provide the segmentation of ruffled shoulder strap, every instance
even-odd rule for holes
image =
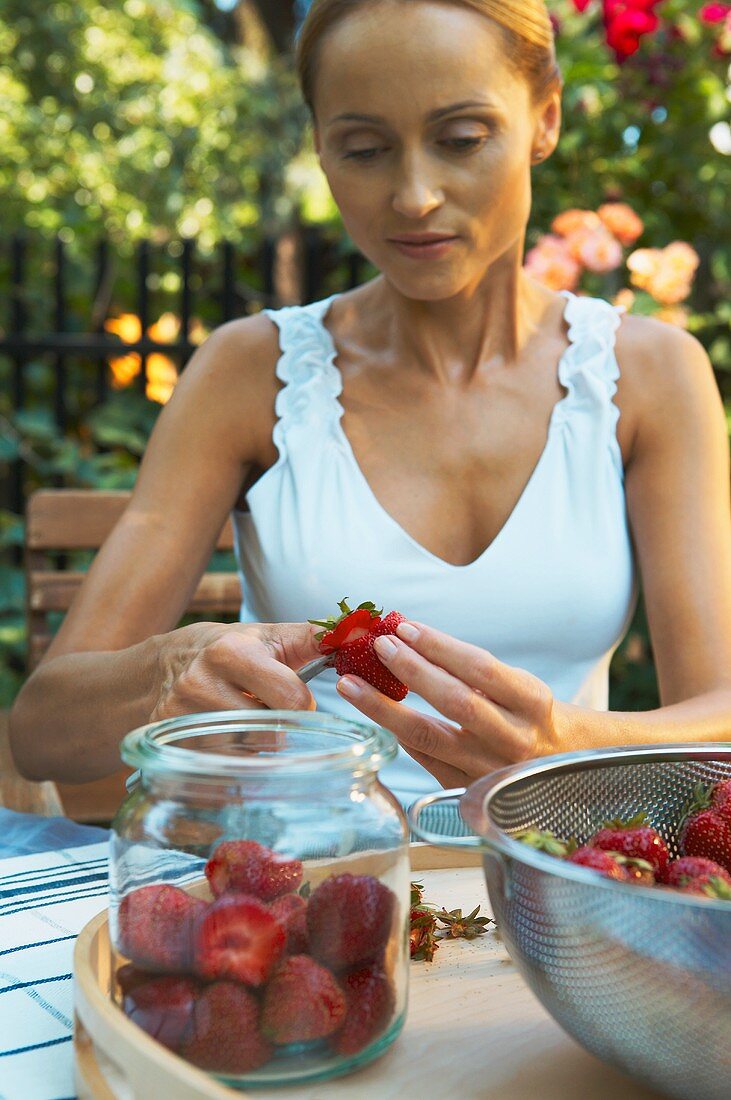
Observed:
[[[616,437],[616,426],[621,412],[614,401],[620,372],[615,352],[616,332],[620,324],[623,309],[614,306],[602,299],[574,295],[569,292],[564,292],[568,300],[564,314],[568,327],[569,344],[559,364],[558,375],[560,383],[567,389],[567,396],[561,403],[564,420],[583,410],[589,414],[598,431],[603,426],[615,458],[621,468],[621,455]]]
[[[276,396],[275,407],[277,419],[274,431],[274,442],[282,452],[287,433],[300,428],[321,430],[337,424],[343,411],[338,399],[342,389],[342,378],[335,364],[336,350],[329,332],[323,324],[323,318],[335,294],[326,299],[303,306],[297,305],[263,310],[279,328],[280,355],[276,368],[276,375],[284,384]]]

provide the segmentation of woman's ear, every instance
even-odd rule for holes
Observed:
[[[541,106],[538,112],[532,148],[532,162],[536,163],[546,159],[552,154],[558,143],[561,125],[561,101],[560,90],[555,90],[545,101]]]

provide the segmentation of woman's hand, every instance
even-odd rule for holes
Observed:
[[[159,695],[149,721],[212,710],[266,707],[270,709],[313,710],[316,704],[311,693],[294,671],[320,654],[313,627],[308,624],[226,624],[200,623],[181,628],[153,639],[159,645]]]
[[[560,750],[556,726],[557,703],[547,685],[528,672],[503,664],[488,652],[423,625],[406,622],[397,627],[398,637],[387,636],[374,640],[378,657],[390,671],[439,711],[447,721],[428,716],[387,698],[356,676],[344,676],[338,683],[338,691],[367,717],[391,730],[407,752],[448,788],[463,786],[499,767]]]

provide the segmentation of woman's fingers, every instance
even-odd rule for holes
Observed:
[[[447,723],[423,714],[389,698],[356,676],[349,675],[340,679],[337,684],[338,691],[359,710],[376,723],[392,731],[406,748],[443,761],[452,761],[459,750],[456,729]]]
[[[222,633],[201,652],[188,671],[188,677],[197,681],[198,691],[206,691],[208,681],[215,681],[224,707],[229,690],[240,692],[240,706],[251,706],[251,695],[268,709],[299,710],[314,710],[315,702],[311,692],[288,664],[300,667],[319,652],[312,628],[306,624],[247,624]]]
[[[508,711],[527,713],[550,706],[551,694],[546,684],[527,671],[507,665],[482,648],[460,641],[449,635],[417,622],[404,622],[397,627],[397,634],[402,641],[432,664],[440,667]],[[395,672],[395,666],[389,662],[390,669]],[[379,658],[384,658],[379,649]]]
[[[472,781],[472,777],[460,769],[416,752],[404,750],[418,763],[434,776],[441,786],[447,789],[451,789],[468,786]]]
[[[488,726],[495,737],[501,738],[509,736],[509,716],[504,709],[493,702],[471,683],[460,676],[454,675],[426,659],[397,638],[387,636],[375,640],[375,648],[379,658],[398,679],[407,684],[446,718],[460,726],[472,729]]]
[[[284,624],[263,624],[258,627],[262,640],[270,649],[275,658],[293,670],[297,670],[310,661],[322,655],[316,637],[318,628],[308,623],[286,623]]]

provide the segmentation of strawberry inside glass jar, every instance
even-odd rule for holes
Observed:
[[[111,844],[112,995],[131,1021],[182,1058],[232,1083],[253,1087],[338,1076],[380,1055],[401,1030],[406,1004],[410,878],[406,824],[400,804],[378,781],[378,770],[396,754],[396,741],[387,731],[315,712],[231,711],[181,717],[133,731],[123,742],[123,759],[140,771],[115,821]],[[369,608],[359,608],[354,642],[346,625],[346,651],[383,620]]]

